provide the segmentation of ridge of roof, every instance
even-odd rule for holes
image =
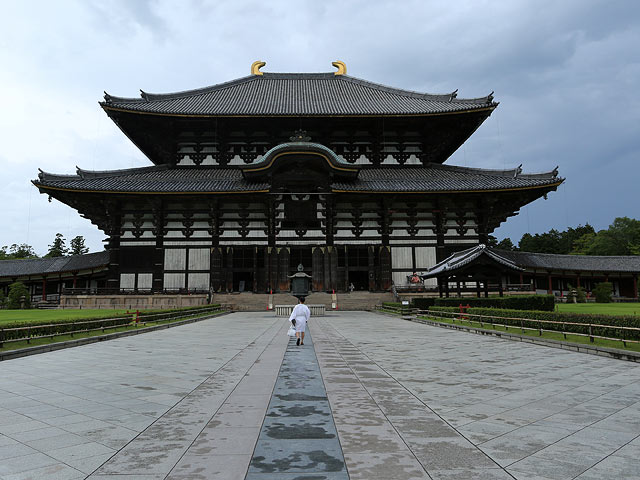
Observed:
[[[549,172],[529,173],[522,173],[522,164],[514,169],[506,169],[502,170],[496,169],[491,169],[443,164],[430,163],[427,168],[432,168],[451,171],[465,172],[471,172],[484,175],[504,177],[531,179],[556,179],[564,181],[564,177],[558,177],[558,166]]]
[[[337,82],[348,82],[360,85],[372,89],[406,97],[450,103],[471,103],[481,105],[497,106],[499,102],[493,102],[493,92],[486,96],[471,98],[457,98],[457,89],[451,93],[439,94],[433,94],[397,88],[347,75],[336,75],[332,72],[324,73],[291,73],[265,72],[261,75],[251,75],[209,86],[170,93],[151,93],[140,90],[140,97],[118,97],[104,92],[104,102],[98,102],[103,106],[118,103],[142,103],[178,99],[188,97],[194,97],[229,88],[248,82],[272,80],[325,80]]]
[[[137,167],[126,169],[121,169],[98,171],[81,169],[80,167],[76,167],[77,175],[71,178],[77,178],[79,177],[83,179],[104,178],[122,176],[139,173],[147,173],[157,171],[162,171],[170,169],[166,164],[162,164],[160,165],[156,165],[141,167]]]

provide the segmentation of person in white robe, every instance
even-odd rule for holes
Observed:
[[[294,308],[288,320],[293,323],[292,321],[295,320],[296,334],[297,339],[296,344],[299,345],[304,345],[304,340],[306,324],[310,317],[310,311],[308,307],[304,304],[306,298],[302,297],[299,297],[299,303]]]

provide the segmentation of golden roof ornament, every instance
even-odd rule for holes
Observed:
[[[263,75],[263,72],[260,71],[260,68],[264,67],[266,64],[266,62],[258,60],[258,61],[253,62],[251,66],[251,74],[256,75]]]
[[[332,66],[336,67],[338,69],[335,73],[335,75],[346,75],[347,71],[347,68],[345,63],[341,61],[334,61],[333,63],[332,61]]]

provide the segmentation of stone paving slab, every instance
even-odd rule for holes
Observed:
[[[376,426],[388,421],[403,439],[406,426],[398,423],[404,410],[408,418],[430,418],[417,412],[422,408],[439,418],[455,435],[443,438],[447,444],[462,437],[472,449],[462,449],[465,455],[481,451],[495,466],[490,468],[487,463],[466,464],[464,457],[452,458],[455,451],[445,447],[429,430],[429,425],[416,426],[413,439],[405,442],[432,478],[509,478],[549,480],[553,479],[640,478],[640,456],[636,446],[640,440],[640,366],[632,363],[417,324],[371,313],[350,312],[339,317],[329,317],[311,324],[318,343],[317,326],[326,333],[326,355],[319,357],[332,406],[339,434],[358,446],[354,449],[343,441],[345,456],[352,480],[359,468],[367,468],[366,463],[352,468],[350,454],[363,446],[358,440],[358,424]],[[381,371],[406,390],[413,400],[394,402],[394,398],[404,398],[397,389],[385,389]],[[362,413],[362,422],[340,412],[357,414]],[[350,396],[360,408],[349,411]],[[382,458],[380,469],[395,461]],[[349,368],[358,381],[349,379]],[[376,416],[377,408],[385,418]],[[370,471],[356,478],[366,478]],[[358,382],[366,391],[359,391]]]
[[[379,479],[580,480],[640,478],[640,365],[607,358],[434,327],[367,312],[336,312],[309,322],[324,391],[311,381],[315,367],[294,352],[287,352],[286,321],[264,312],[235,314],[152,333],[0,362],[0,480],[37,479],[188,479],[313,480]],[[300,472],[248,473],[250,460],[255,453],[285,454],[303,446],[309,454],[322,450],[315,439],[272,438],[257,450],[255,444],[263,427],[277,438],[315,430],[338,437],[347,470],[309,474]],[[289,377],[282,384],[276,381],[280,368]],[[283,358],[295,359],[295,371]]]

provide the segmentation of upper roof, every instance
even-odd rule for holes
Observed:
[[[77,175],[59,175],[41,172],[38,179],[32,182],[44,192],[51,190],[127,193],[168,193],[173,194],[269,191],[271,184],[265,181],[249,181],[243,177],[242,169],[225,167],[209,168],[169,168],[165,166],[147,167],[99,172],[77,169]],[[520,174],[520,169],[508,170],[492,170],[435,164],[427,166],[399,166],[363,169],[358,172],[358,177],[350,181],[334,179],[332,190],[351,192],[462,192],[516,190],[543,188],[553,188],[564,180],[557,176],[557,171],[539,174]]]
[[[530,269],[535,269],[561,271],[572,272],[578,271],[593,272],[640,272],[640,256],[602,256],[580,255],[568,255],[522,252],[491,249],[496,253],[511,260],[520,266]]]
[[[5,277],[20,277],[32,275],[39,275],[78,271],[107,266],[109,263],[109,251],[103,251],[94,253],[64,257],[56,257],[32,259],[8,260],[0,261],[0,278]]]
[[[264,73],[259,75],[252,75],[205,88],[165,94],[152,94],[141,91],[141,98],[128,98],[116,97],[105,93],[105,101],[100,103],[105,110],[118,110],[162,115],[199,116],[356,116],[399,115],[432,115],[481,110],[492,110],[498,105],[491,94],[480,98],[457,99],[457,90],[449,94],[428,94],[394,88],[345,75],[336,75],[332,73]]]

